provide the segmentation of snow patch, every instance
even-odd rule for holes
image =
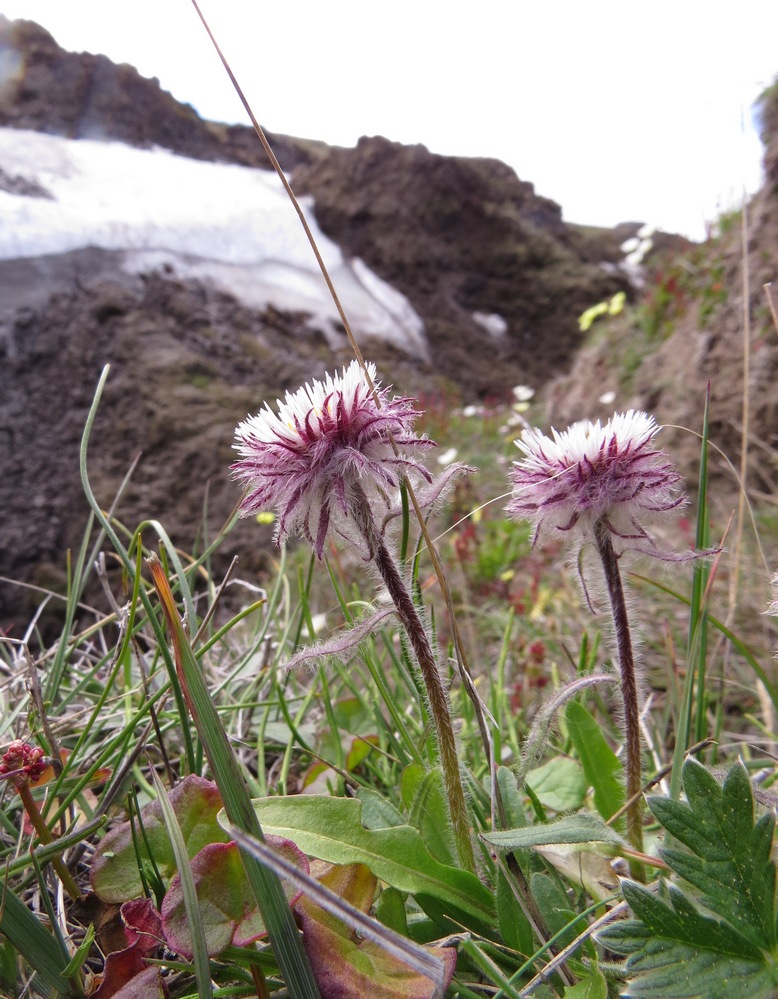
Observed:
[[[477,311],[472,313],[472,317],[475,322],[491,336],[495,339],[500,339],[504,337],[508,330],[508,323],[500,314],[489,314]]]
[[[139,150],[118,142],[66,139],[25,130],[0,128],[0,170],[44,189],[52,198],[35,198],[0,190],[0,258],[29,257],[92,246],[126,251],[126,268],[134,272],[171,266],[178,276],[205,279],[249,306],[310,313],[312,324],[323,331],[332,344],[344,342],[340,319],[298,219],[274,173],[253,168],[192,160],[160,149]],[[357,339],[376,336],[415,356],[429,357],[423,323],[406,298],[376,275],[360,260],[346,260],[338,246],[319,231],[311,212],[312,199],[303,198],[309,224]]]

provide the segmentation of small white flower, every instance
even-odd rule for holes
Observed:
[[[523,385],[518,385],[512,388],[512,393],[516,402],[521,403],[530,401],[535,396],[535,390],[529,386]]]

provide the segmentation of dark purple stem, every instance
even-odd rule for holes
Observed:
[[[626,790],[627,800],[635,799],[627,809],[627,833],[629,841],[635,850],[642,852],[642,823],[640,794],[642,786],[639,708],[635,662],[631,639],[626,603],[618,562],[609,531],[602,521],[598,521],[594,528],[596,544],[603,566],[612,612],[621,678],[621,689],[624,710]]]
[[[354,486],[354,501],[351,505],[358,528],[367,542],[369,551],[393,602],[415,654],[426,690],[437,739],[438,750],[447,794],[453,831],[461,864],[471,871],[475,871],[475,860],[470,836],[469,819],[458,759],[449,701],[426,630],[397,565],[377,528],[369,501],[360,487]]]

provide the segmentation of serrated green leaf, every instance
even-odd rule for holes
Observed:
[[[774,940],[775,869],[770,857],[774,822],[769,815],[754,822],[753,800],[747,774],[741,765],[732,766],[722,786],[699,764],[692,760],[685,764],[683,774],[687,803],[652,797],[649,802],[652,812],[673,837],[688,849],[668,848],[662,854],[673,870],[704,893],[700,900],[706,910],[703,914],[696,901],[672,884],[668,886],[669,904],[640,885],[625,881],[623,892],[636,917],[610,926],[597,936],[610,949],[628,957],[626,968],[630,980],[625,995],[650,999],[774,999],[778,992],[778,962]]]
[[[605,824],[600,817],[589,813],[579,813],[553,822],[514,829],[482,834],[481,838],[496,850],[503,852],[562,844],[612,843],[619,846],[623,844],[623,840],[617,832]]]
[[[753,798],[745,769],[740,764],[731,768],[722,786],[695,760],[691,759],[684,765],[683,774],[687,803],[657,797],[649,799],[649,806],[656,817],[674,838],[688,848],[689,853],[673,847],[662,851],[663,858],[682,877],[703,892],[700,902],[760,948],[771,949],[776,945],[775,924],[775,866],[771,859],[774,819],[766,814],[755,824]]]
[[[626,967],[629,977],[628,995],[645,999],[732,999],[736,996],[751,999],[773,999],[778,980],[774,977],[777,969],[767,965],[759,950],[720,922],[699,913],[678,888],[670,886],[670,906],[638,884],[624,882],[624,895],[638,919],[622,921],[600,932],[597,938],[611,950],[629,956]]]
[[[625,800],[624,786],[622,780],[622,765],[605,739],[601,727],[583,705],[576,701],[569,701],[566,707],[565,716],[567,727],[583,769],[586,780],[593,789],[595,806],[599,814],[606,820],[620,810]]]
[[[417,830],[408,825],[368,830],[362,823],[362,804],[359,800],[321,796],[299,796],[295,797],[271,797],[254,800],[255,807],[265,833],[279,835],[292,840],[308,855],[336,864],[364,863],[381,880],[403,892],[435,899],[481,924],[492,924],[494,917],[494,898],[475,875],[465,870],[441,864],[430,854]]]

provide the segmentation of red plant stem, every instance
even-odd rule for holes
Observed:
[[[448,801],[451,820],[460,863],[470,871],[475,871],[475,860],[470,835],[469,816],[463,788],[449,701],[428,635],[395,560],[388,549],[376,526],[369,501],[360,487],[356,485],[352,507],[357,525],[366,541],[373,560],[394,604],[416,657],[425,687],[436,734],[439,754]]]
[[[22,783],[17,789],[30,821],[35,829],[41,842],[45,844],[51,843],[54,839],[39,810],[31,792],[29,785]],[[54,868],[70,897],[75,901],[80,900],[83,896],[61,857],[53,856],[52,861]]]
[[[635,799],[627,810],[627,833],[629,841],[636,851],[642,852],[643,846],[641,803],[640,795],[642,786],[639,708],[635,662],[631,639],[626,603],[618,562],[609,531],[602,521],[595,523],[594,532],[597,547],[602,563],[612,612],[621,678],[621,690],[624,708],[626,791],[627,800]]]

